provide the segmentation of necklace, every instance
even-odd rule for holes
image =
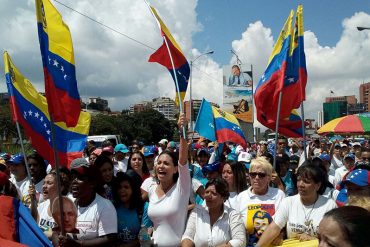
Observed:
[[[304,223],[306,227],[309,227],[312,223],[312,219],[310,219],[310,217],[315,207],[315,205],[318,199],[318,195],[311,209],[307,215],[306,213],[306,209],[303,203],[302,204],[305,217],[305,219]]]

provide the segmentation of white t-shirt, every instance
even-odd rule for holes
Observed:
[[[191,213],[188,220],[185,232],[182,239],[188,239],[192,241],[196,246],[205,247],[211,247],[229,243],[234,247],[242,247],[246,246],[246,240],[245,229],[242,221],[240,215],[234,210],[225,206],[222,214],[211,227],[210,222],[210,218],[209,214],[208,209],[203,207],[199,205],[197,205]]]
[[[41,229],[45,232],[51,231],[56,225],[54,218],[50,215],[49,215],[48,211],[50,203],[50,200],[46,200],[38,205],[37,209],[38,213],[38,224]]]
[[[141,187],[140,187],[143,191],[148,192],[149,192],[150,188],[153,186],[157,185],[157,182],[155,178],[151,176],[147,178],[146,178],[141,185]]]
[[[154,231],[153,235],[154,243],[160,246],[179,246],[181,241],[182,234],[184,233],[187,216],[187,209],[190,193],[190,184],[191,182],[188,164],[183,166],[179,164],[178,167],[179,177],[175,185],[163,196],[159,199],[156,193],[156,189],[158,185],[149,187],[149,203],[148,214],[154,225]]]
[[[331,164],[330,169],[331,170],[333,171],[333,174],[336,170],[337,169],[343,166],[343,163],[341,159],[336,158],[336,157],[334,154],[331,160]]]
[[[332,209],[337,207],[334,201],[331,199],[326,198],[320,195],[319,196],[315,204],[307,206],[303,205],[300,199],[300,195],[296,195],[294,196],[288,197],[283,200],[275,216],[274,221],[280,228],[287,226],[287,232],[288,238],[294,238],[298,234],[305,233],[313,237],[317,237],[317,232],[319,224],[323,217],[325,213]]]
[[[335,187],[340,184],[343,179],[344,175],[348,173],[349,171],[344,165],[343,166],[338,168],[335,172],[334,181],[334,185],[333,183],[334,187]]]
[[[29,185],[29,179],[27,177],[21,181],[17,182],[14,176],[13,176],[8,180],[13,183],[17,189],[21,199],[26,196],[28,195]],[[23,200],[22,201],[23,203]]]
[[[237,192],[230,192],[229,194],[229,198],[225,201],[224,205],[229,206],[227,207],[231,208],[235,210],[238,210],[239,206],[238,208],[238,203],[237,196],[238,196]]]
[[[118,172],[126,172],[127,170],[128,159],[125,158],[121,161],[114,161],[114,175],[115,177]]]
[[[20,196],[22,202],[25,206],[30,207],[31,203],[31,199],[28,192],[30,184],[30,180],[26,177],[24,180],[17,182],[14,177],[13,177],[9,179],[16,187]],[[43,201],[42,187],[44,183],[44,179],[42,179],[39,183],[35,184],[36,196],[36,202],[39,203],[43,202],[44,200]]]
[[[79,229],[80,234],[79,237],[81,239],[94,239],[106,235],[113,233],[117,233],[117,216],[115,208],[111,202],[97,194],[94,200],[88,207],[77,207],[78,213],[76,228]]]
[[[285,193],[282,191],[276,188],[269,187],[267,193],[261,196],[256,194],[252,193],[252,187],[249,187],[248,189],[240,193],[237,198],[238,203],[238,207],[237,211],[242,215],[242,219],[247,231],[247,233],[249,236],[249,245],[252,245],[257,242],[259,238],[266,228],[268,224],[272,221],[273,217],[280,206],[282,199],[285,198]],[[263,223],[259,224],[260,221],[263,221]]]
[[[195,202],[196,193],[198,189],[202,186],[203,186],[201,182],[197,179],[193,178],[191,180],[191,187],[190,198],[190,202],[194,204]]]

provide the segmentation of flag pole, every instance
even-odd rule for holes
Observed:
[[[62,220],[61,221],[60,229],[63,236],[65,236],[64,221],[64,217],[63,200],[61,190],[61,183],[59,165],[59,159],[57,151],[56,138],[54,120],[51,113],[49,113],[50,115],[50,124],[52,137],[52,141],[54,158],[54,163],[56,172],[57,188],[59,205],[60,215]]]
[[[172,56],[167,40],[165,36],[163,36],[163,39],[166,45],[167,50],[169,55],[174,74],[176,89],[177,92],[175,93],[177,94],[179,107],[180,113],[183,113],[183,109],[182,105],[181,94],[179,88],[177,76],[175,67]],[[147,0],[144,0],[144,1],[147,5],[152,15],[156,20],[158,23],[158,21],[153,12]],[[186,135],[185,126],[182,126],[182,130],[183,138],[186,139]],[[161,28],[160,31],[162,31]]]
[[[275,136],[274,156],[273,163],[273,168],[275,171],[276,165],[277,150],[278,140],[278,129],[279,125],[280,113],[282,97],[282,91],[280,91],[279,95],[278,104],[277,115],[276,119]]]
[[[303,142],[304,152],[305,162],[308,159],[307,154],[306,145],[305,130],[304,114],[304,101],[302,101],[301,105],[301,109],[302,125],[302,129],[303,133],[302,134],[303,138]]]

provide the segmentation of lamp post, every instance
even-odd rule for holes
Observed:
[[[190,114],[190,131],[193,131],[193,121],[192,117],[193,113],[192,94],[192,77],[193,73],[192,72],[193,68],[193,64],[196,60],[205,55],[213,54],[214,52],[212,49],[211,51],[205,52],[199,55],[194,59],[190,61],[190,74],[189,91],[190,91],[189,94],[190,98],[189,102]]]
[[[366,30],[370,30],[370,27],[357,27],[357,30],[360,31]]]

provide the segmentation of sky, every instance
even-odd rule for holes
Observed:
[[[190,61],[205,52],[213,50],[215,54],[203,56],[194,62],[192,74],[193,87],[192,94],[194,99],[205,99],[222,104],[222,67],[233,63],[235,59],[230,50],[234,50],[245,66],[253,65],[255,86],[257,84],[267,65],[267,61],[280,31],[291,9],[295,10],[299,3],[303,4],[305,35],[304,39],[308,77],[306,91],[305,118],[317,118],[317,112],[322,109],[322,103],[332,90],[337,95],[358,95],[358,88],[361,83],[370,81],[370,30],[359,32],[357,26],[370,26],[370,5],[367,1],[353,0],[303,0],[299,1],[289,0],[274,1],[270,0],[153,0],[149,2],[158,10],[160,15]],[[108,100],[112,110],[122,110],[133,104],[144,100],[149,101],[155,97],[175,97],[175,86],[167,69],[155,63],[147,63],[148,57],[163,43],[158,28],[144,1],[136,0],[112,0],[108,1],[94,0],[57,0],[60,2],[120,32],[120,34],[102,26],[54,1],[51,1],[60,12],[71,31],[75,53],[76,69],[79,91],[83,101],[90,97],[100,97]],[[0,15],[0,45],[3,51],[7,50],[16,66],[35,86],[40,91],[44,91],[42,66],[36,24],[35,4],[33,0],[1,0]],[[0,84],[0,92],[6,92],[5,78]],[[0,67],[3,71],[3,62]]]

